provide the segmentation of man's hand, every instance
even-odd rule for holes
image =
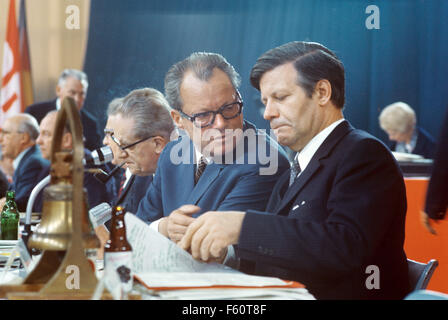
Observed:
[[[188,226],[196,219],[190,216],[197,212],[201,209],[194,205],[184,205],[179,208],[175,210],[167,217],[162,219],[159,224],[159,232],[161,233],[176,243],[180,241],[184,235]]]
[[[432,219],[423,211],[420,211],[420,214],[421,222],[426,229],[431,233],[435,235],[437,234],[435,230],[432,226],[432,222],[434,222],[438,223],[440,221]]]
[[[192,255],[195,259],[199,259],[206,262],[217,259],[222,261],[228,246],[233,244],[237,244],[241,230],[242,224],[245,214],[244,212],[230,211],[222,212],[207,212],[196,219],[188,228],[184,236],[178,245],[185,250],[190,250]]]
[[[110,234],[104,225],[99,225],[99,226],[95,228],[95,232],[100,241],[101,245],[100,249],[98,249],[97,254],[97,259],[103,259],[104,255],[104,247],[106,243],[109,239]]]

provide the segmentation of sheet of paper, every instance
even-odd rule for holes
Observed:
[[[255,287],[280,286],[284,287],[291,286],[303,286],[296,282],[288,281],[284,281],[278,278],[273,277],[269,277],[249,275],[242,273],[226,273],[204,272],[199,273],[187,272],[147,272],[145,273],[138,273],[137,277],[151,287],[199,287],[222,286]]]
[[[166,299],[170,300],[174,299],[187,300],[211,300],[234,299],[240,300],[243,299],[278,300],[316,300],[305,288],[288,288],[286,289],[209,289],[173,290],[159,291],[157,299]]]
[[[151,229],[148,225],[131,213],[125,213],[125,219],[126,231],[128,240],[133,250],[133,269],[135,273],[156,272],[230,272],[241,273],[224,265],[213,263],[214,264],[203,263],[196,260],[187,252],[178,246],[173,242],[157,232]]]

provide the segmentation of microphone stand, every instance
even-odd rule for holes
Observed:
[[[31,236],[32,232],[31,227],[32,209],[36,198],[40,191],[49,184],[51,177],[52,176],[48,175],[37,184],[33,189],[31,193],[27,203],[25,220],[24,229],[22,233],[22,239],[30,254],[37,254],[37,252],[34,252],[28,248],[28,241]]]
[[[96,179],[104,184],[106,184],[108,180],[109,181],[111,177],[115,175],[115,173],[126,163],[124,162],[117,166],[108,173],[107,173],[100,169],[100,172],[94,174],[94,176]]]

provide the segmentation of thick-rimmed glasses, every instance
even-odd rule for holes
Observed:
[[[210,111],[198,113],[190,116],[184,113],[183,111],[179,110],[179,113],[184,117],[192,122],[196,127],[201,128],[211,126],[214,122],[217,114],[221,114],[224,119],[229,120],[235,118],[241,114],[243,106],[243,102],[240,97],[239,100],[222,106],[216,111]]]
[[[139,140],[133,143],[123,146],[121,144],[119,140],[114,136],[113,132],[111,133],[109,133],[111,139],[116,143],[119,148],[123,151],[149,139],[154,137],[156,136],[149,136],[145,138]]]

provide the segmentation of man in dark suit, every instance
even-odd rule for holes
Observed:
[[[44,167],[49,165],[48,161],[42,158],[39,149],[36,145],[36,140],[39,134],[39,128],[36,119],[27,114],[19,114],[9,118],[4,122],[2,130],[0,133],[0,143],[3,156],[14,159],[13,164],[14,170],[13,181],[9,188],[15,191],[15,198],[19,211],[24,212],[26,209],[27,202],[31,192],[35,185],[39,182],[38,179],[39,174]]]
[[[240,79],[238,74],[230,64],[221,55],[213,53],[194,53],[187,58],[177,63],[170,68],[165,78],[165,94],[172,108],[171,115],[178,127],[186,133],[177,140],[169,143],[160,157],[154,180],[140,204],[136,215],[144,221],[151,222],[151,226],[174,241],[179,241],[187,225],[195,219],[189,215],[196,216],[207,210],[242,210],[250,208],[264,209],[269,195],[277,179],[288,167],[287,158],[278,151],[276,143],[249,123],[243,120],[243,103],[238,90]],[[198,211],[187,215],[180,207],[186,204],[192,204],[201,207]]]
[[[127,212],[135,213],[141,200],[144,196],[153,179],[153,175],[156,170],[159,157],[174,130],[174,124],[169,113],[169,106],[162,93],[152,88],[144,88],[131,91],[126,97],[113,99],[109,104],[107,112],[108,118],[104,131],[105,135],[103,143],[112,149],[113,157],[112,163],[121,166],[125,169],[121,174],[117,186],[112,178],[108,183],[109,189],[112,193],[112,204],[124,207]],[[94,229],[103,244],[108,239],[109,234],[102,224]],[[109,227],[109,222],[106,222],[105,226]]]
[[[42,120],[40,124],[40,132],[36,141],[40,148],[41,152],[43,158],[50,160],[51,156],[51,148],[57,117],[57,110],[52,110]],[[108,196],[106,186],[101,182],[96,179],[92,173],[86,172],[84,175],[84,183],[87,193],[87,201],[88,209],[108,200]],[[61,139],[61,148],[64,150],[73,150],[73,138],[68,125],[64,128],[64,132]],[[35,202],[33,211],[38,212],[42,212],[43,201],[41,192],[36,199]],[[48,165],[41,171],[39,178],[41,180],[50,174],[50,166]],[[84,149],[85,157],[89,156],[90,150]],[[94,168],[95,166],[86,165],[86,168]]]
[[[268,51],[260,57],[251,72],[251,84],[261,92],[261,99],[266,108],[264,114],[280,143],[298,152],[291,169],[281,177],[272,192],[266,211],[253,210],[205,213],[189,226],[179,246],[190,250],[193,256],[200,259],[221,258],[228,245],[235,245],[242,271],[300,281],[317,299],[401,299],[409,292],[406,256],[403,249],[406,206],[405,186],[400,170],[391,153],[383,143],[367,133],[353,128],[343,117],[344,95],[344,67],[334,53],[318,43],[292,42]]]
[[[101,147],[101,137],[98,129],[97,122],[93,115],[86,111],[83,106],[88,87],[88,82],[87,75],[81,71],[73,69],[65,69],[60,76],[56,88],[57,99],[38,103],[31,105],[26,108],[25,112],[34,116],[39,123],[49,111],[55,110],[59,110],[62,102],[65,97],[72,97],[75,101],[80,112],[80,116],[83,129],[84,140],[84,146],[89,150],[93,150]]]
[[[421,212],[422,222],[429,232],[436,234],[436,232],[432,227],[431,223],[445,218],[446,212],[448,208],[448,111],[447,109],[439,138],[434,159],[434,164],[427,191],[424,211]]]

